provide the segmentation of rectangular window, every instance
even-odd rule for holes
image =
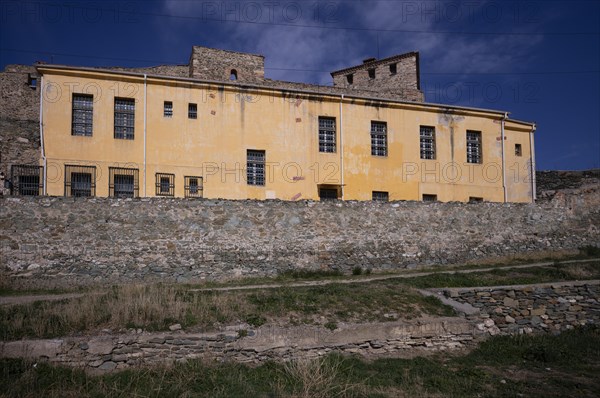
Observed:
[[[397,72],[397,64],[395,63],[389,65],[389,69],[391,74],[396,74]]]
[[[175,176],[174,174],[156,173],[156,196],[174,196],[174,180]]]
[[[93,122],[93,95],[77,94],[73,94],[72,101],[72,135],[77,136],[92,136]]]
[[[385,201],[385,202],[389,201],[389,193],[384,191],[372,191],[372,200],[375,201]]]
[[[522,156],[522,148],[521,144],[515,144],[515,156]]]
[[[91,197],[95,196],[96,170],[96,166],[65,165],[64,192],[65,196],[72,197]]]
[[[247,185],[265,186],[265,161],[266,155],[264,150],[247,150]]]
[[[28,74],[28,84],[30,88],[36,89],[37,87],[37,76],[30,74]]]
[[[139,195],[139,173],[138,169],[109,167],[109,196],[115,198],[137,198]]]
[[[422,200],[425,201],[429,202],[433,202],[437,201],[437,195],[431,194],[423,194],[422,196]]]
[[[191,119],[197,119],[197,104],[193,103],[189,103],[188,106],[188,118]]]
[[[353,84],[353,74],[348,74],[347,76],[346,74],[347,83],[351,85]]]
[[[203,197],[203,178],[195,176],[184,176],[185,181],[184,185],[185,193],[185,197],[195,197],[199,198]]]
[[[320,200],[335,200],[339,198],[338,193],[338,189],[334,188],[319,188],[319,196]]]
[[[164,101],[164,117],[166,117],[171,118],[173,115],[173,103],[170,101]]]
[[[374,68],[368,70],[368,74],[370,79],[375,79],[376,73]]]
[[[114,111],[114,139],[134,139],[135,106],[135,99],[127,98],[115,98]]]
[[[371,151],[372,155],[377,156],[387,156],[388,153],[387,148],[387,122],[381,122],[371,121]]]
[[[319,152],[332,153],[336,152],[336,123],[335,118],[325,117],[319,117]]]
[[[481,137],[481,131],[475,131],[467,130],[466,134],[467,144],[466,149],[467,147],[467,163],[473,163],[477,164],[481,163],[482,158]]]
[[[11,195],[32,196],[38,196],[43,194],[43,166],[25,165],[11,165],[11,180],[12,184],[11,189]]]
[[[436,157],[435,153],[436,149],[435,136],[435,128],[428,126],[420,126],[420,159],[435,159]]]
[[[483,202],[483,198],[481,197],[469,197],[469,203],[474,203]]]

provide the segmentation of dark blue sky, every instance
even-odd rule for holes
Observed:
[[[266,56],[266,74],[269,78],[331,85],[330,71],[357,64],[369,56],[380,58],[414,50],[421,53],[421,79],[426,101],[510,111],[512,118],[537,122],[536,153],[538,170],[600,168],[600,2],[593,0],[565,1],[433,1],[359,0],[330,1],[316,0],[213,1],[191,0],[59,1],[0,0],[0,68],[13,63],[30,64],[39,60],[62,64],[89,66],[142,66],[166,63],[187,63],[192,44],[261,54]]]

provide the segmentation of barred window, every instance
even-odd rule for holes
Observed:
[[[173,174],[160,173],[156,173],[156,196],[174,196],[174,183],[175,175]]]
[[[110,167],[109,170],[109,196],[116,198],[135,198],[139,196],[139,169]]]
[[[197,119],[197,104],[193,103],[189,103],[188,106],[188,118],[191,119]]]
[[[389,193],[384,191],[372,191],[372,200],[375,201],[385,201],[385,202],[389,201]]]
[[[319,117],[319,152],[334,153],[336,150],[336,122],[335,118],[325,117]]]
[[[372,155],[377,156],[387,156],[387,122],[381,122],[371,121],[371,151]]]
[[[477,164],[481,163],[482,158],[481,141],[481,131],[475,131],[467,130],[466,134],[467,146],[466,145],[467,151],[467,163],[473,163]]]
[[[164,117],[166,117],[171,118],[173,115],[173,103],[170,101],[164,101]]]
[[[135,106],[135,99],[127,98],[115,98],[114,111],[114,138],[119,139],[134,139]]]
[[[72,135],[77,136],[92,136],[93,124],[93,96],[85,94],[73,94],[72,101]]]
[[[319,188],[319,196],[320,200],[335,200],[339,198],[338,193],[338,189],[334,188]]]
[[[420,126],[420,159],[435,159],[436,155],[435,128],[427,126]]]
[[[422,196],[422,200],[425,201],[429,202],[433,202],[437,201],[437,195],[433,194],[423,194]]]
[[[65,165],[64,194],[70,197],[91,197],[95,196],[96,176],[96,166]]]
[[[11,165],[11,183],[12,181],[11,192],[12,195],[30,196],[40,196],[43,192],[43,166],[25,165]]]
[[[203,178],[195,176],[184,176],[185,183],[184,184],[185,193],[185,197],[196,197],[200,198],[203,197]]]
[[[264,150],[247,150],[247,185],[265,186],[265,161],[266,155]]]

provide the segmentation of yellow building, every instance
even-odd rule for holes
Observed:
[[[534,200],[535,183],[531,177],[534,163],[533,124],[509,119],[507,112],[423,103],[419,80],[418,53],[405,54],[380,60],[368,59],[361,65],[332,73],[335,85],[331,87],[275,81],[264,78],[264,58],[256,55],[194,47],[189,65],[174,66],[170,69],[137,71],[48,65],[38,65],[40,96],[40,118],[44,193],[50,195],[116,197],[151,197],[156,196],[287,200],[337,198],[347,200],[411,200],[525,202]]]

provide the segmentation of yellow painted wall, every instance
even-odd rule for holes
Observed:
[[[343,185],[343,198],[347,200],[371,200],[372,191],[387,191],[391,200],[420,200],[423,194],[436,194],[441,201],[466,201],[471,197],[481,197],[489,201],[502,201],[502,150],[500,113],[437,108],[420,104],[374,103],[359,99],[344,99],[340,110],[340,97],[284,92],[273,90],[242,89],[232,85],[212,85],[195,82],[148,78],[145,105],[143,78],[97,72],[60,70],[39,68],[44,73],[43,102],[44,143],[48,166],[47,194],[64,195],[64,164],[96,164],[97,175],[96,196],[108,196],[108,167],[139,168],[139,196],[155,196],[155,173],[175,173],[175,196],[184,197],[184,176],[204,177],[204,197],[236,199],[318,199],[318,185]],[[531,184],[525,175],[530,157],[529,138],[531,125],[508,121],[506,125],[506,175],[510,165],[519,170],[519,178],[507,178],[508,200],[516,202],[531,202]],[[93,137],[83,137],[71,135],[72,92],[94,94]],[[114,97],[136,98],[135,140],[114,139]],[[266,150],[266,186],[250,186],[245,181],[246,153],[247,149]],[[318,116],[327,116],[336,118],[337,153],[320,153],[318,142]],[[388,132],[388,155],[384,157],[371,156],[370,121],[386,121]],[[466,130],[481,130],[483,143],[483,164],[473,165],[466,164]],[[433,126],[436,132],[436,160],[420,160],[419,129],[420,125]],[[164,101],[173,101],[173,116],[169,118],[163,116]],[[188,103],[197,103],[198,119],[188,119]],[[146,168],[144,181],[144,105],[147,109],[146,134]],[[340,133],[343,137],[343,182],[341,172]],[[522,157],[514,155],[514,143],[522,144]]]

